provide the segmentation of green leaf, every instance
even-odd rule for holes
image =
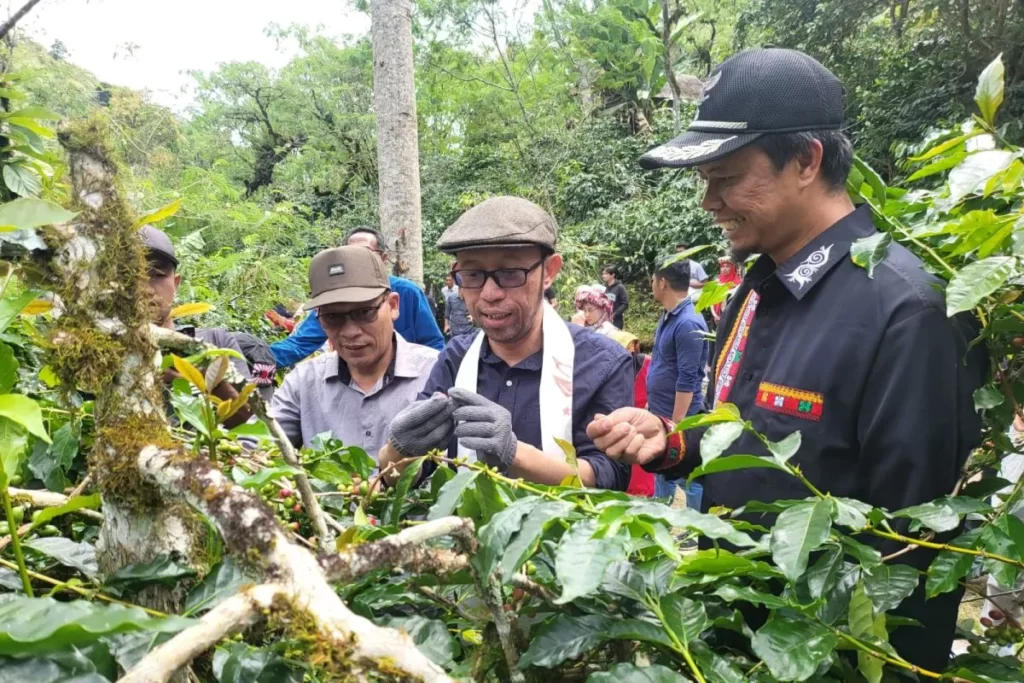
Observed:
[[[676,593],[660,599],[660,607],[664,616],[664,623],[685,646],[699,639],[700,635],[709,625],[709,621],[704,605],[679,593]]]
[[[744,432],[744,423],[729,422],[712,425],[704,434],[701,439],[700,446],[702,461],[705,465],[717,458]]]
[[[383,620],[381,625],[404,631],[411,637],[419,650],[435,663],[445,667],[450,666],[454,659],[460,655],[461,648],[458,642],[449,632],[444,622],[416,615],[407,617],[390,617]]]
[[[519,530],[524,518],[541,502],[541,498],[531,497],[519,499],[497,514],[480,530],[478,537],[480,544],[477,552],[471,560],[481,576],[491,576],[513,535]]]
[[[725,584],[718,587],[712,594],[727,602],[742,601],[765,606],[770,609],[779,609],[789,606],[789,602],[777,596],[757,590],[748,586]]]
[[[281,466],[264,468],[246,477],[237,483],[244,488],[260,488],[275,479],[293,477],[303,471],[291,465],[283,465]]]
[[[170,632],[178,631],[192,624],[191,620],[175,617],[165,619],[151,618],[140,608],[80,600],[68,602],[59,602],[50,598],[34,598],[18,597],[0,603],[0,654],[22,654],[56,649],[67,646],[79,647],[94,642],[103,636],[139,630]]]
[[[95,547],[86,543],[79,543],[64,537],[57,536],[36,538],[24,543],[25,546],[52,558],[63,565],[75,568],[80,571],[89,578],[94,578],[98,573]]]
[[[763,660],[774,677],[782,681],[801,681],[809,679],[816,671],[819,665],[828,658],[837,645],[837,637],[824,627],[796,613],[777,611],[772,614],[767,623],[758,630],[751,642],[755,654]]]
[[[951,317],[957,313],[973,309],[986,297],[1005,284],[1016,271],[1016,258],[1006,256],[995,256],[971,263],[956,272],[951,279],[946,291],[947,315]]]
[[[844,498],[834,498],[833,521],[837,524],[852,529],[860,529],[867,525],[867,515],[872,512],[873,507],[867,504],[852,499]]]
[[[192,576],[196,573],[195,569],[181,562],[173,556],[168,554],[160,554],[149,563],[135,563],[124,566],[105,578],[104,585],[107,590],[119,595],[128,590],[134,590],[152,584],[174,584],[185,578]]]
[[[179,199],[167,205],[141,215],[134,223],[134,228],[140,228],[147,224],[154,225],[176,214],[181,206],[183,200]]]
[[[562,501],[546,501],[533,508],[525,518],[519,530],[506,547],[501,560],[504,581],[508,582],[521,565],[535,550],[544,532],[554,521],[565,517],[576,508],[572,503]]]
[[[865,592],[864,586],[859,584],[851,597],[849,609],[849,624],[851,635],[863,639],[869,637],[887,638],[884,613],[875,617],[872,608],[872,603]],[[870,683],[880,683],[884,666],[884,661],[858,648],[857,653],[858,669]]]
[[[717,406],[709,413],[699,413],[689,417],[678,423],[673,431],[678,432],[684,431],[692,428],[726,422],[743,422],[742,418],[738,409],[734,404],[726,403]]]
[[[1003,404],[1005,400],[1003,393],[992,384],[987,384],[974,392],[973,396],[974,400],[974,406],[976,411],[987,410]]]
[[[844,564],[844,553],[842,548],[837,546],[831,546],[821,554],[804,576],[810,597],[815,600],[820,599],[835,587]]]
[[[17,371],[20,365],[14,355],[13,349],[8,344],[0,343],[0,394],[9,392],[13,387],[17,379]]]
[[[39,123],[31,118],[25,117],[16,117],[12,115],[7,120],[10,125],[26,129],[43,138],[51,139],[55,137],[54,133],[52,129]]]
[[[244,643],[231,643],[226,647],[218,647],[214,653],[212,665],[213,673],[218,683],[302,683],[305,677],[304,669],[282,657],[269,648],[256,648]]]
[[[886,201],[886,187],[880,175],[869,165],[858,156],[854,155],[854,165],[862,175],[865,181],[871,189],[873,199],[878,208],[884,208]],[[869,275],[871,271],[869,268]]]
[[[801,445],[802,436],[800,431],[795,431],[777,442],[769,442],[767,447],[779,464],[784,464],[797,453]]]
[[[562,586],[562,593],[554,604],[565,604],[579,597],[590,595],[601,586],[609,565],[626,559],[625,539],[618,537],[592,538],[598,527],[598,521],[594,519],[586,519],[573,525],[562,537],[555,554],[555,573]]]
[[[5,417],[19,424],[29,432],[47,443],[51,441],[43,423],[41,410],[36,402],[29,397],[17,394],[0,394],[0,416]]]
[[[795,506],[786,510],[780,514],[771,532],[770,547],[773,559],[784,575],[792,581],[796,581],[806,570],[809,554],[825,542],[828,538],[831,526],[832,501],[824,499]]]
[[[1003,150],[986,150],[971,154],[960,164],[951,171],[948,178],[949,196],[944,203],[954,207],[969,195],[982,193],[990,179],[1008,168],[1016,158],[1016,153]]]
[[[643,668],[631,663],[617,663],[606,671],[592,673],[587,679],[587,683],[685,683],[690,680],[670,669],[659,665],[651,665]]]
[[[435,520],[452,514],[459,503],[466,488],[474,482],[479,474],[478,470],[461,469],[453,478],[443,485],[434,505],[429,509],[428,520]]]
[[[869,278],[873,278],[874,269],[885,257],[892,240],[891,234],[879,232],[871,236],[859,239],[852,244],[850,251],[852,261],[857,265],[867,270]]]
[[[71,467],[78,453],[81,436],[81,424],[77,419],[63,425],[54,433],[53,442],[48,448],[42,448],[34,449],[29,461],[29,470],[43,482],[49,490],[62,493],[68,484],[66,474]]]
[[[66,210],[58,205],[51,202],[34,198],[20,198],[0,205],[0,229],[8,227],[15,229],[30,229],[41,226],[68,222],[78,214]]]
[[[892,513],[893,517],[909,518],[939,533],[953,530],[960,524],[960,518],[949,506],[932,503],[919,504]]]
[[[394,489],[394,500],[391,506],[385,510],[386,518],[383,522],[387,525],[397,525],[400,520],[406,497],[413,484],[418,480],[426,457],[416,459],[405,468],[399,477]]]
[[[643,603],[646,599],[647,585],[639,571],[629,561],[617,561],[606,567],[601,588],[603,592],[637,601]]]
[[[874,605],[877,613],[881,614],[893,610],[905,599],[911,595],[919,583],[920,573],[914,568],[904,564],[883,564],[865,567],[862,576],[864,591]]]
[[[538,629],[529,646],[520,659],[518,667],[522,669],[532,666],[551,668],[569,659],[573,659],[607,641],[620,638],[658,643],[668,646],[670,642],[660,627],[648,622],[630,619],[613,618],[600,615],[572,616],[565,614],[559,614]]]
[[[964,577],[971,568],[974,557],[967,554],[950,551],[941,551],[932,562],[927,571],[926,586],[926,597],[930,599],[940,594],[954,590],[958,587],[960,579]],[[981,529],[975,529],[962,534],[948,544],[952,546],[969,549],[973,549],[976,544],[981,533]]]
[[[8,117],[15,118],[22,118],[39,119],[57,121],[61,119],[60,114],[41,106],[27,106],[19,109],[10,113]]]
[[[755,575],[761,578],[776,578],[780,575],[772,566],[764,562],[756,561],[733,553],[724,549],[700,550],[687,555],[678,566],[677,572],[681,574],[690,574],[724,576],[732,576]]]
[[[931,148],[922,154],[914,157],[910,157],[909,161],[917,163],[928,160],[964,144],[967,140],[979,135],[984,131],[976,129],[966,134],[955,137],[945,141]]]
[[[994,125],[996,113],[1003,101],[1004,93],[1004,68],[1001,54],[989,63],[979,76],[975,96],[975,101],[979,109],[982,118],[988,125]]]
[[[4,486],[19,471],[27,442],[27,436],[22,428],[13,421],[0,417],[0,467],[2,467],[3,481]]]
[[[710,279],[701,290],[700,296],[695,304],[695,311],[699,313],[727,300],[730,291],[735,287],[726,285]]]
[[[27,290],[16,296],[6,296],[0,300],[0,332],[4,331],[22,310],[38,296],[38,292],[31,290]]]
[[[43,509],[39,511],[38,515],[33,518],[31,528],[36,529],[49,523],[56,518],[81,509],[99,509],[101,505],[101,496],[98,492],[93,494],[76,496],[70,499],[62,505]]]
[[[786,468],[769,458],[745,454],[717,458],[708,463],[697,468],[692,472],[688,479],[689,482],[702,475],[743,469],[758,468],[766,468],[789,472]]]
[[[216,565],[188,595],[186,599],[184,614],[189,615],[198,614],[211,609],[246,586],[254,583],[254,579],[249,576],[243,571],[242,567],[231,558],[226,558]]]
[[[958,151],[958,152],[942,158],[917,170],[905,180],[909,183],[927,177],[931,176],[957,166],[965,159],[967,155],[966,151]]]
[[[1020,561],[1024,548],[1019,548],[1005,531],[997,525],[990,525],[983,528],[980,538],[980,544],[987,552]],[[1020,569],[1015,565],[1006,563],[1002,561],[986,557],[983,561],[983,567],[1000,585],[1009,586],[1015,585]]]
[[[2,177],[7,188],[13,193],[25,197],[36,197],[41,192],[42,186],[40,178],[36,172],[24,165],[9,163],[3,166]]]
[[[747,683],[748,680],[738,668],[728,660],[715,652],[701,640],[691,644],[691,652],[698,666],[708,681],[712,683]]]
[[[751,547],[758,545],[748,536],[729,523],[713,515],[698,512],[694,510],[671,508],[662,504],[650,502],[635,502],[630,505],[629,513],[635,516],[645,516],[664,523],[669,528],[677,527],[697,532],[709,538],[726,541],[738,547]]]

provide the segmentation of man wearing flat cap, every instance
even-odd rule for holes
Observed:
[[[414,401],[438,355],[437,350],[407,341],[394,329],[400,306],[399,295],[391,290],[383,262],[374,252],[361,246],[347,246],[321,251],[311,260],[309,276],[312,299],[305,307],[314,310],[334,350],[298,365],[288,376],[272,400],[270,411],[296,446],[308,446],[317,434],[330,432],[345,443],[362,447],[371,455],[376,454],[386,439],[388,423],[404,408]]]
[[[854,263],[850,255],[855,242],[876,234],[869,206],[855,209],[844,188],[854,159],[851,144],[843,133],[844,97],[840,81],[816,60],[798,51],[772,48],[746,51],[723,62],[704,83],[698,112],[685,134],[645,154],[639,162],[646,168],[696,168],[706,186],[701,206],[713,215],[733,250],[743,258],[759,253],[722,314],[713,355],[706,407],[733,404],[754,429],[775,443],[796,432],[802,435],[801,447],[790,459],[819,491],[895,511],[951,493],[969,452],[980,442],[980,423],[971,395],[983,382],[986,362],[980,345],[968,350],[978,328],[970,318],[947,318],[942,283],[925,270],[920,259],[895,242],[873,272]],[[604,453],[673,478],[686,477],[701,463],[703,427],[674,434],[672,425],[644,410],[625,408],[595,421],[588,431]],[[955,626],[960,590],[925,600],[923,579],[917,590],[900,604],[896,613],[919,620],[921,627],[897,627],[889,640],[903,657],[930,670],[945,670]],[[703,507],[741,508],[752,501],[772,502],[809,497],[808,488],[787,472],[764,469],[740,469],[703,476]],[[898,542],[875,543],[880,556],[898,553],[898,561],[925,569],[935,555],[922,548],[906,554]],[[720,453],[772,456],[757,435],[745,431]],[[761,525],[769,521],[758,514],[743,517]]]
[[[380,466],[446,448],[450,456],[482,461],[515,477],[555,486],[574,473],[556,439],[572,443],[577,451],[580,478],[585,486],[625,490],[631,469],[599,452],[585,430],[594,416],[632,403],[633,380],[630,357],[618,343],[581,327],[564,322],[542,296],[561,270],[562,258],[556,251],[556,222],[545,210],[522,198],[495,196],[463,214],[441,237],[436,247],[456,257],[453,275],[481,332],[454,338],[441,354],[416,402],[392,420],[388,442],[380,452]]]

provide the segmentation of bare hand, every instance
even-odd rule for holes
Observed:
[[[609,415],[597,414],[587,429],[588,436],[593,439],[598,449],[614,459],[629,464],[645,464],[655,460],[663,455],[667,447],[667,435],[664,425],[660,419],[648,411],[632,407],[626,407],[615,410]]]

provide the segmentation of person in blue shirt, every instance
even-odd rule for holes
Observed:
[[[709,354],[709,345],[706,338],[708,330],[705,320],[695,309],[693,301],[688,295],[692,275],[689,260],[678,259],[670,263],[663,259],[652,280],[652,295],[665,310],[656,329],[654,347],[647,377],[648,410],[656,415],[667,418],[676,423],[703,410],[703,385]],[[685,489],[688,508],[700,510],[702,487],[698,482],[691,482]],[[655,492],[656,497],[674,497],[677,482],[659,475]]]
[[[416,284],[409,280],[391,275],[389,279],[391,291],[399,295],[399,316],[394,325],[396,331],[407,341],[440,350],[444,348],[444,340],[424,293]],[[286,339],[272,344],[270,348],[278,367],[288,367],[294,365],[318,350],[327,339],[314,310],[306,317],[294,333]],[[348,235],[347,246],[364,246],[375,252],[387,266],[389,260],[383,237],[378,231],[368,227],[357,227]]]

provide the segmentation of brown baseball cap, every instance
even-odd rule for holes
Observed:
[[[370,301],[390,290],[390,284],[383,263],[374,252],[364,246],[343,246],[322,251],[315,255],[310,264],[309,279],[312,298],[305,308],[314,308],[333,303],[358,303]]]
[[[439,250],[449,253],[454,253],[465,249],[495,247],[538,246],[554,252],[558,227],[554,218],[540,207],[526,199],[509,196],[500,196],[488,199],[462,214],[443,234],[435,245]]]

